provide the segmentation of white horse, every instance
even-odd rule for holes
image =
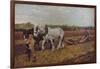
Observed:
[[[42,50],[46,49],[45,48],[44,46],[46,41],[49,40],[50,40],[52,47],[52,51],[54,51],[55,47],[56,47],[54,43],[55,40],[59,40],[58,41],[57,45],[58,43],[57,48],[58,49],[64,47],[63,40],[64,36],[64,32],[61,28],[57,27],[58,28],[51,28],[46,26],[48,25],[36,25],[38,26],[34,26],[34,37],[40,37],[37,35],[41,34],[43,38],[42,43]]]

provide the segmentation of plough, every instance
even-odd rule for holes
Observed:
[[[93,37],[88,36],[90,35],[85,35],[80,38],[76,39],[68,39],[64,40],[65,43],[69,45],[78,44],[82,43],[93,40],[95,38]]]

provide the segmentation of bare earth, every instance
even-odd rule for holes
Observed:
[[[16,56],[15,61],[15,67],[19,67],[30,66],[48,65],[59,64],[72,64],[77,63],[75,64],[80,63],[90,63],[92,62],[90,61],[95,62],[95,41],[89,41],[84,43],[73,45],[65,45],[65,47],[58,50],[55,50],[53,53],[52,51],[48,49],[43,51],[37,51],[33,52],[33,56],[35,53],[36,57],[36,62],[30,61],[29,62],[26,54],[21,54]],[[20,40],[19,43],[21,43],[21,42]],[[19,41],[15,41],[17,42]],[[22,42],[23,43],[23,40]],[[86,60],[87,59],[89,60]]]
[[[90,63],[95,63],[96,61],[96,56],[95,49],[96,49],[94,36],[95,34],[94,35],[94,30],[92,30],[89,32],[91,37],[93,37],[93,40],[88,41],[83,43],[77,44],[68,45],[66,42],[64,42],[65,46],[65,47],[58,50],[52,51],[49,49],[47,49],[43,51],[33,51],[32,54],[33,55],[32,58],[35,54],[36,56],[36,61],[34,62],[32,61],[34,58],[30,61],[28,61],[27,53],[26,55],[25,53],[25,45],[24,47],[25,41],[24,43],[23,39],[17,40],[15,40],[16,51],[14,52],[16,53],[15,60],[15,67],[20,67],[35,66],[41,66],[52,65],[67,64],[67,65],[70,64],[75,64]],[[86,33],[83,31],[65,31],[64,41],[65,40],[65,41],[69,39],[77,39],[82,38],[80,37]]]

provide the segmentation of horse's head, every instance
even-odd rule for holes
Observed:
[[[48,33],[48,30],[47,25],[37,25],[35,26],[34,27],[34,38],[36,38],[41,39],[39,38],[43,39],[43,36]]]
[[[35,38],[38,37],[39,31],[38,25],[34,25],[34,30],[33,34]]]

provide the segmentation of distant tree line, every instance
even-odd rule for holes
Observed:
[[[85,29],[92,30],[96,28],[92,27],[85,27],[73,26],[61,25],[47,25],[47,26],[52,28],[59,27],[63,29],[64,30],[74,30],[72,31],[76,30],[80,30]],[[15,24],[15,31],[24,31],[26,29],[30,29],[34,27],[34,25],[32,23],[28,22],[27,23]]]
[[[96,28],[92,27],[85,27],[73,26],[61,25],[47,25],[52,28],[59,27],[63,29],[64,30],[80,30],[85,29],[92,30]]]

